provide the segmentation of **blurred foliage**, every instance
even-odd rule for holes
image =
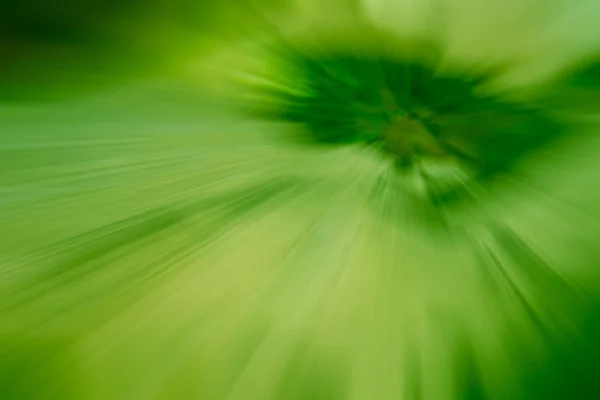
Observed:
[[[599,226],[598,148],[599,64],[592,57],[557,74],[553,82],[517,100],[488,86],[501,72],[487,66],[505,58],[516,64],[535,58],[541,65],[576,53],[558,49],[589,34],[591,27],[570,16],[586,30],[583,35],[566,35],[577,28],[566,23],[555,33],[534,34],[558,2],[536,1],[470,1],[239,0],[63,1],[7,0],[0,17],[0,400],[173,400],[327,400],[598,399],[600,276],[597,271]],[[395,35],[428,31],[446,45],[418,45]],[[249,100],[258,118],[248,118],[229,103],[236,95]],[[397,34],[378,34],[363,26],[383,21]],[[233,92],[217,98],[202,90],[211,85]],[[224,74],[245,80],[251,87],[228,86]],[[531,167],[530,162],[549,148],[552,156]],[[289,136],[302,142],[280,142],[274,139]],[[531,175],[525,185],[512,178]]]
[[[222,47],[241,37],[245,37],[252,30],[256,32],[257,20],[249,17],[248,6],[266,7],[271,10],[284,9],[289,6],[289,0],[249,0],[226,2],[215,0],[202,1],[178,0],[127,1],[67,0],[58,2],[45,0],[7,1],[2,3],[0,18],[0,101],[58,100],[120,86],[147,79],[177,73],[199,57],[204,57],[217,46]]]
[[[565,116],[572,119],[582,115],[592,115],[600,111],[600,60],[597,56],[575,63],[558,77],[552,83],[549,87],[542,91],[537,100],[540,106]]]
[[[283,53],[289,68],[281,70],[295,78],[283,77],[283,84],[254,85],[254,89],[265,99],[266,110],[271,110],[270,117],[300,124],[313,144],[329,145],[366,144],[389,150],[391,142],[388,132],[395,129],[399,144],[393,152],[399,158],[397,164],[405,167],[414,164],[419,157],[425,158],[441,152],[470,171],[473,179],[481,184],[486,184],[497,177],[514,172],[524,158],[542,148],[565,133],[565,127],[542,110],[524,102],[509,101],[481,90],[482,86],[493,78],[494,72],[483,73],[439,71],[434,57],[424,60],[413,57],[392,57],[339,51],[310,53],[290,51]],[[398,118],[419,121],[437,143],[402,150],[402,141],[410,141],[410,128],[395,125]],[[448,200],[457,194],[465,195],[455,187],[447,193],[432,193],[437,201]]]

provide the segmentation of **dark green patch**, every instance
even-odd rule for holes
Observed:
[[[412,58],[395,58],[338,52],[330,53],[286,55],[290,75],[294,77],[296,90],[257,88],[271,104],[271,117],[300,124],[305,132],[306,141],[316,145],[341,145],[356,144],[375,145],[397,161],[393,162],[401,170],[420,167],[419,160],[431,158],[445,158],[472,172],[472,179],[481,184],[488,184],[499,176],[515,173],[523,159],[563,134],[563,127],[540,110],[526,104],[508,102],[492,95],[481,94],[480,87],[492,77],[492,73],[439,73],[434,62],[427,62]],[[398,120],[408,127],[413,120],[425,127],[429,145],[416,145],[420,138],[413,138],[414,132],[400,130]],[[432,193],[438,203],[463,198],[469,193],[454,189],[441,193]],[[390,135],[389,130],[398,130],[397,134]],[[395,143],[389,142],[393,136]]]
[[[72,349],[72,343],[68,340],[30,337],[22,333],[17,336],[0,336],[0,398],[4,400],[73,400],[85,398],[85,385],[82,374],[82,367],[79,363]]]

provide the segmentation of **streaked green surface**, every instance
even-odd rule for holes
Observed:
[[[165,57],[156,65],[133,56],[126,80],[121,69],[82,68],[75,57],[63,61],[76,70],[111,83],[93,91],[76,82],[56,96],[64,81],[53,78],[14,82],[0,106],[0,399],[109,399],[294,400],[595,399],[600,393],[598,374],[600,338],[598,248],[600,238],[599,119],[593,107],[564,107],[578,99],[598,99],[597,73],[569,81],[539,83],[535,98],[563,120],[572,134],[528,156],[519,166],[519,174],[499,182],[485,197],[450,208],[437,208],[422,200],[419,176],[398,176],[377,151],[359,146],[327,148],[297,145],[282,139],[299,127],[245,116],[232,104],[229,82],[212,72],[228,75],[243,67],[239,44],[232,32],[194,40],[182,34],[180,56],[149,46],[150,59]],[[465,25],[485,40],[483,24],[468,24],[478,12],[502,33],[511,18],[529,22],[532,10],[543,10],[534,2],[509,2],[503,15],[490,4],[478,11],[458,0],[446,19],[463,27],[444,34],[451,49],[467,58],[476,43],[460,39]],[[574,2],[547,13],[547,24],[532,23],[523,43],[544,43],[554,30],[562,35],[572,19],[594,13],[594,2]],[[557,61],[570,54],[574,66],[592,46],[584,33],[571,32],[556,51]],[[305,2],[300,15],[319,26],[318,2]],[[504,79],[516,85],[537,69],[535,62]],[[323,9],[338,9],[340,22],[358,12],[337,1]],[[368,15],[383,23],[384,2],[371,2]],[[495,46],[507,58],[514,32]],[[222,20],[236,21],[227,9],[220,12]],[[267,60],[251,52],[248,64]]]

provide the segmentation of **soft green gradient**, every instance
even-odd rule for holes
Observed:
[[[0,107],[0,400],[56,400],[310,400],[593,399],[599,397],[600,275],[598,267],[600,231],[599,120],[596,111],[559,108],[580,89],[589,99],[598,99],[598,82],[591,78],[583,85],[549,83],[562,69],[564,56],[570,55],[574,65],[592,49],[575,40],[594,33],[570,34],[577,51],[566,49],[567,41],[556,51],[555,69],[534,83],[553,88],[546,100],[567,123],[574,134],[522,162],[522,176],[502,182],[486,200],[450,209],[435,209],[419,200],[419,179],[399,178],[376,151],[354,146],[336,148],[300,147],[279,139],[298,127],[245,117],[231,103],[232,75],[256,61],[257,53],[240,54],[240,45],[254,42],[231,27],[213,34],[168,36],[188,52],[149,46],[146,55],[162,61],[133,63],[108,69],[78,64],[83,58],[70,57],[55,70],[70,77],[64,66],[83,73],[82,82],[63,87],[64,80],[16,68],[28,79],[6,86]],[[551,27],[569,26],[569,17],[594,13],[595,2],[563,4],[540,35],[527,35],[530,45],[552,38]],[[337,15],[341,25],[365,14],[380,23],[384,2],[370,2],[361,13],[340,0],[326,7],[348,11]],[[536,59],[498,84],[517,88],[545,64]],[[448,21],[476,21],[467,0],[457,1]],[[319,27],[318,1],[294,6]],[[536,2],[508,3],[516,15],[531,16],[517,6]],[[223,21],[241,21],[225,9],[217,13]],[[495,20],[497,32],[506,32],[503,17]],[[515,54],[508,36],[503,55]],[[31,71],[44,71],[44,64],[28,63]],[[479,12],[491,18],[497,14],[482,6]],[[103,54],[96,47],[83,47],[90,54]],[[467,37],[455,32],[453,44]],[[465,40],[462,50],[476,47]]]

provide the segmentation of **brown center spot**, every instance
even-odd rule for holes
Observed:
[[[401,158],[411,158],[414,154],[424,155],[432,157],[444,157],[448,155],[432,135],[424,124],[418,120],[406,117],[398,117],[384,133],[383,137],[386,143],[386,148],[389,153]]]

